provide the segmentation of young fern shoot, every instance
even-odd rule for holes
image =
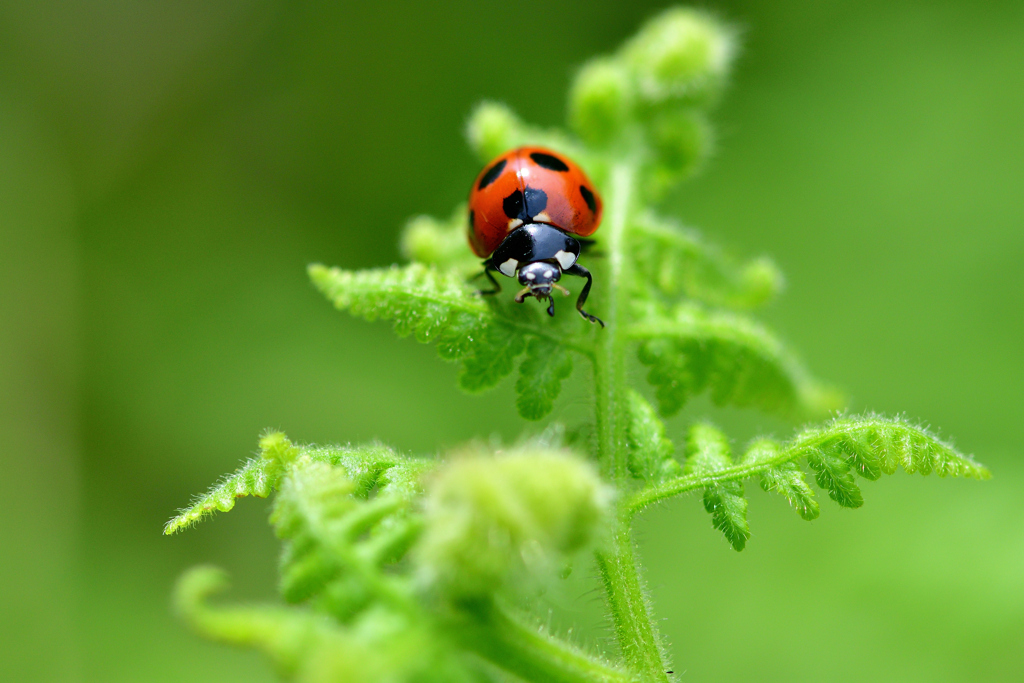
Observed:
[[[782,277],[768,258],[738,263],[653,208],[658,199],[698,169],[712,144],[707,117],[727,76],[735,44],[730,30],[702,12],[674,8],[653,19],[618,51],[584,65],[570,89],[568,132],[534,129],[500,104],[482,103],[469,118],[468,138],[483,167],[470,205],[458,205],[449,219],[414,218],[401,237],[407,265],[352,272],[313,264],[308,271],[315,286],[338,308],[367,320],[390,320],[398,334],[436,345],[441,357],[459,364],[458,384],[469,393],[489,390],[515,371],[518,412],[532,422],[547,418],[577,363],[584,369],[575,380],[593,382],[593,416],[568,447],[556,427],[494,455],[477,444],[438,461],[408,457],[382,445],[323,447],[294,445],[278,432],[262,437],[260,454],[166,524],[170,535],[216,510],[228,511],[239,496],[275,496],[271,522],[283,543],[281,594],[288,606],[212,607],[207,599],[225,584],[222,574],[198,568],[180,580],[176,605],[191,626],[212,639],[261,649],[286,678],[301,681],[505,681],[509,675],[531,681],[668,681],[673,674],[638,569],[630,522],[651,503],[698,490],[713,524],[737,552],[750,540],[744,485],[748,480],[785,499],[805,521],[821,514],[811,481],[842,507],[863,505],[858,479],[874,480],[898,470],[985,479],[989,472],[929,431],[903,418],[843,414],[840,394],[816,380],[785,345],[749,314],[780,291]],[[616,642],[612,652],[587,651],[537,626],[530,599],[581,551],[594,556]],[[721,405],[756,408],[800,421],[833,417],[820,426],[804,427],[788,440],[756,439],[735,457],[726,434],[694,415],[684,441],[674,445],[661,418],[679,413],[700,393]],[[551,171],[581,169],[561,193],[576,192],[573,219],[559,222],[559,197],[501,174],[527,158]],[[579,315],[549,316],[561,274],[578,274],[579,238],[593,239],[592,275],[576,281]],[[483,259],[489,275],[519,276],[526,293],[483,296],[471,280]],[[481,215],[477,197],[492,184],[501,190],[498,221]],[[646,367],[648,386],[631,387],[626,369],[633,357]]]

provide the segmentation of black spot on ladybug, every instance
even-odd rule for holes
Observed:
[[[475,215],[473,210],[471,209],[469,212],[468,217],[468,221],[470,229],[473,229],[474,224],[475,220]]]
[[[511,219],[517,219],[527,222],[546,209],[548,197],[544,191],[533,187],[526,187],[524,191],[516,190],[503,200],[503,209],[507,217]]]
[[[523,192],[517,189],[503,200],[503,210],[507,217],[511,219],[519,218],[524,209]]]
[[[525,210],[529,217],[532,218],[546,209],[548,198],[546,193],[542,190],[530,187],[525,187]]]
[[[534,152],[529,155],[533,161],[542,167],[553,171],[564,172],[568,171],[569,167],[560,159],[556,156],[540,152]]]
[[[592,213],[596,213],[597,205],[594,195],[585,185],[581,185],[579,189],[584,200]]]
[[[503,170],[506,164],[506,160],[502,159],[492,166],[481,178],[478,185],[478,190],[482,190],[496,180]]]

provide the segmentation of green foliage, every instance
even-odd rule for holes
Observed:
[[[648,212],[640,215],[630,223],[628,237],[634,272],[639,276],[633,296],[639,301],[645,301],[653,294],[670,303],[681,296],[713,306],[742,310],[754,309],[771,301],[783,288],[784,278],[770,259],[761,257],[739,265],[715,246],[707,243],[696,231],[685,228],[673,221]]]
[[[902,419],[867,415],[835,418],[823,426],[806,428],[785,444],[766,438],[755,439],[749,446],[739,465],[730,465],[727,455],[713,461],[718,464],[691,470],[689,466],[685,475],[634,495],[627,505],[631,514],[656,501],[699,488],[758,477],[763,490],[781,494],[804,519],[810,520],[819,516],[818,506],[798,464],[805,459],[814,472],[817,483],[836,502],[845,507],[860,507],[864,502],[854,476],[876,481],[882,474],[893,474],[900,466],[908,473],[935,474],[984,480],[990,477],[989,471],[926,429]],[[728,453],[727,441],[720,434],[704,449],[714,453]],[[698,425],[702,433],[710,428]],[[700,443],[710,440],[705,435]]]
[[[369,320],[384,319],[392,321],[397,333],[402,336],[412,334],[422,343],[436,342],[440,357],[460,363],[459,384],[467,391],[476,393],[493,388],[515,370],[518,358],[530,347],[518,385],[520,412],[529,419],[539,419],[549,412],[572,368],[567,352],[573,345],[558,339],[558,333],[541,325],[535,310],[501,301],[495,297],[485,300],[474,293],[458,270],[443,270],[415,263],[407,266],[356,272],[314,265],[309,268],[311,279],[337,307]]]
[[[635,478],[651,482],[657,482],[681,474],[682,468],[674,458],[674,445],[665,435],[665,428],[652,407],[639,393],[629,390],[626,399],[626,408],[628,412],[626,434],[629,453],[628,467],[631,475]]]
[[[170,535],[196,522],[215,511],[227,512],[234,507],[235,499],[247,496],[268,497],[277,486],[285,463],[294,459],[297,453],[292,445],[279,433],[269,433],[260,440],[261,456],[249,460],[233,474],[227,476],[206,494],[200,497],[189,507],[182,510],[165,525],[164,533]]]
[[[407,681],[418,683],[443,683],[481,680],[456,650],[426,628],[426,623],[383,608],[370,609],[344,628],[328,616],[309,609],[270,606],[212,607],[207,603],[210,596],[226,588],[227,580],[223,573],[213,568],[198,567],[185,574],[178,583],[175,599],[176,610],[197,631],[210,639],[229,644],[259,649],[268,655],[282,677],[304,683]]]
[[[665,416],[677,413],[692,396],[710,390],[713,401],[719,405],[750,406],[787,415],[821,415],[839,406],[835,392],[819,386],[774,337],[759,325],[739,315],[725,311],[709,312],[694,304],[680,304],[670,311],[663,311],[651,306],[644,321],[629,328],[630,338],[640,341],[638,353],[640,361],[650,367],[648,379],[655,387],[661,411]]]
[[[517,408],[523,417],[530,420],[540,420],[552,410],[554,401],[559,395],[562,382],[570,376],[573,368],[572,355],[564,346],[549,338],[534,337],[528,344],[525,357],[520,368],[520,374],[515,388],[518,395]]]
[[[703,503],[707,512],[712,515],[714,527],[722,532],[735,550],[739,551],[743,549],[750,533],[746,518],[747,506],[741,481],[735,480],[717,480],[712,476],[731,467],[732,463],[728,441],[724,434],[712,426],[700,423],[691,427],[687,441],[687,461],[684,474],[706,480]]]
[[[426,533],[418,548],[419,565],[424,569],[424,582],[459,600],[484,598],[511,582],[521,587],[525,578],[557,575],[560,560],[589,545],[606,521],[611,495],[591,465],[559,451],[529,449],[497,457],[457,457],[434,481],[425,502]]]
[[[571,134],[530,127],[502,104],[484,103],[469,117],[468,142],[482,162],[519,144],[544,144],[569,155],[586,169],[606,201],[605,223],[596,234],[597,250],[585,255],[596,276],[591,307],[608,323],[604,330],[563,309],[553,320],[530,304],[514,304],[508,293],[483,298],[469,279],[481,268],[466,246],[465,205],[457,205],[447,220],[418,216],[408,223],[400,245],[408,264],[360,272],[311,265],[310,279],[336,307],[368,320],[390,320],[398,334],[436,345],[440,356],[459,365],[459,385],[469,393],[491,389],[518,369],[516,406],[523,419],[539,420],[550,414],[578,359],[582,359],[594,386],[593,420],[570,429],[587,458],[564,449],[557,425],[511,449],[477,445],[436,460],[407,458],[380,444],[354,447],[295,446],[278,432],[262,438],[261,453],[166,525],[170,534],[215,510],[230,510],[238,496],[277,494],[270,519],[283,543],[280,590],[288,607],[212,608],[206,600],[224,581],[216,572],[200,569],[184,577],[178,588],[178,609],[197,630],[214,639],[259,648],[270,656],[284,676],[304,681],[666,681],[665,655],[638,572],[629,522],[646,505],[698,489],[714,526],[737,552],[750,540],[744,482],[753,478],[765,491],[779,495],[806,521],[821,513],[806,473],[839,505],[854,508],[864,504],[857,478],[871,480],[903,470],[985,479],[989,472],[928,431],[898,417],[844,416],[802,430],[786,443],[758,437],[735,462],[727,435],[690,413],[684,448],[678,452],[660,416],[682,412],[690,398],[706,392],[715,404],[758,409],[797,419],[820,418],[843,408],[839,393],[820,384],[781,342],[749,314],[778,295],[784,279],[769,259],[735,260],[651,207],[654,201],[697,169],[713,144],[706,116],[726,80],[734,45],[732,32],[704,13],[674,8],[653,20],[616,53],[583,65],[571,89],[568,111]],[[534,617],[511,610],[555,579],[572,556],[593,549],[621,662],[615,665],[538,629]],[[645,367],[658,409],[629,381],[628,362],[635,356]]]

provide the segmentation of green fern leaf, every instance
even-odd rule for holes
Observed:
[[[909,473],[988,479],[991,475],[987,469],[922,427],[913,424],[904,419],[868,415],[836,418],[821,426],[804,429],[785,445],[766,439],[754,441],[740,466],[720,467],[712,474],[688,464],[686,475],[666,482],[634,495],[626,509],[636,512],[655,501],[707,486],[709,477],[715,482],[739,481],[754,476],[762,477],[762,487],[783,494],[805,519],[815,517],[817,508],[796,465],[800,459],[806,458],[818,483],[836,502],[846,507],[860,507],[863,503],[861,492],[855,481],[855,474],[874,480],[877,472],[893,474],[899,466]],[[709,452],[721,452],[725,446],[713,444],[702,448]]]
[[[891,474],[900,466],[908,473],[928,474],[934,472],[940,476],[956,476],[983,479],[991,477],[989,471],[926,429],[900,418],[888,418],[872,415],[837,418],[818,428],[806,429],[795,438],[788,450],[795,454],[806,455],[809,459],[817,453],[845,462],[851,470],[868,479],[876,479],[880,473]]]
[[[343,561],[333,550],[335,538],[347,514],[353,511],[357,504],[352,495],[355,487],[342,470],[323,463],[308,462],[286,477],[270,517],[278,537],[286,541],[281,562],[281,592],[288,602],[302,602],[320,593],[326,584],[342,571]],[[364,590],[359,592],[361,597],[366,597]]]
[[[763,438],[753,441],[745,453],[743,461],[745,465],[768,463],[760,474],[760,486],[765,492],[781,494],[798,514],[804,519],[809,521],[817,518],[821,512],[813,492],[807,483],[803,472],[794,461],[786,461],[776,464],[780,459],[781,445],[772,440]]]
[[[464,659],[447,641],[430,631],[431,622],[419,613],[403,613],[383,608],[369,611],[354,623],[341,626],[327,615],[302,608],[265,605],[224,607],[208,605],[209,597],[225,588],[227,581],[224,572],[208,567],[197,567],[182,576],[175,589],[175,610],[198,632],[211,640],[260,650],[268,655],[283,678],[307,683],[333,681],[415,681],[423,683],[471,683],[482,679],[466,667]]]
[[[514,370],[517,359],[527,348],[527,342],[533,338],[535,352],[531,353],[520,373],[520,411],[528,420],[540,419],[549,412],[564,380],[572,370],[567,350],[587,351],[570,339],[573,335],[538,324],[536,311],[526,306],[493,300],[486,302],[467,287],[464,276],[455,271],[441,271],[418,263],[406,266],[354,272],[314,265],[309,270],[313,282],[337,307],[369,320],[390,319],[399,335],[414,334],[421,343],[436,342],[442,358],[460,362],[459,384],[465,391],[476,393],[491,389]],[[536,402],[525,395],[532,390],[537,390]]]
[[[662,415],[672,415],[682,408],[689,398],[708,390],[715,404],[758,408],[787,415],[822,414],[839,406],[836,393],[822,388],[769,332],[749,320],[729,312],[707,312],[694,305],[679,305],[670,316],[660,316],[651,311],[647,322],[636,324],[629,331],[631,338],[642,341],[638,351],[640,361],[649,367],[648,380],[654,385]]]
[[[516,384],[517,404],[520,415],[529,420],[540,420],[552,410],[554,402],[561,390],[562,382],[571,375],[573,367],[572,359],[567,349],[550,339],[534,337],[528,344],[525,357],[520,367],[520,373]]]
[[[851,463],[842,457],[827,451],[809,451],[807,455],[808,464],[816,473],[815,477],[819,486],[826,490],[831,498],[843,507],[856,508],[862,506],[864,501],[860,490],[854,480],[854,473],[851,467]]]
[[[385,319],[392,321],[398,334],[403,336],[413,333],[420,342],[438,342],[446,358],[459,358],[469,354],[474,347],[473,343],[494,320],[494,313],[481,298],[472,294],[458,275],[417,264],[353,272],[314,264],[309,267],[310,277],[314,283],[338,309],[347,309],[354,315],[370,320]]]
[[[371,320],[382,318],[392,320],[397,333],[403,336],[414,333],[419,342],[437,342],[440,355],[447,360],[461,360],[460,385],[468,391],[481,391],[492,387],[513,371],[515,358],[524,350],[523,331],[497,317],[490,306],[470,291],[462,277],[452,272],[440,271],[417,264],[407,266],[354,272],[326,268],[319,265],[310,266],[310,276],[319,289],[340,309],[348,309],[352,314]]]
[[[722,532],[735,551],[741,551],[750,537],[750,533],[746,517],[747,501],[744,496],[742,482],[737,480],[713,481],[708,477],[731,467],[732,463],[728,441],[722,432],[708,424],[697,424],[690,428],[687,444],[686,474],[705,479],[703,504],[707,512],[711,514],[714,527]]]
[[[331,640],[339,632],[328,617],[300,610],[269,606],[253,607],[213,608],[205,603],[212,594],[223,591],[228,583],[226,573],[210,567],[197,567],[190,570],[179,579],[175,591],[175,610],[198,632],[214,641],[260,649],[269,654],[281,675],[292,677],[308,658],[310,650],[317,648],[326,640]]]
[[[513,371],[517,358],[526,350],[526,341],[522,331],[499,324],[493,324],[483,330],[479,343],[475,347],[473,353],[465,358],[459,377],[459,384],[462,389],[471,393],[478,393],[492,388]]]
[[[628,467],[631,475],[635,478],[651,482],[658,482],[682,474],[682,466],[673,458],[674,446],[665,435],[665,428],[652,406],[637,392],[630,390],[626,398],[626,406],[628,417],[626,438],[629,455]]]
[[[715,306],[738,309],[752,309],[771,301],[784,286],[783,276],[773,262],[766,258],[758,258],[740,266],[714,246],[708,243],[695,231],[685,228],[674,221],[647,212],[630,224],[631,237],[630,247],[636,273],[640,274],[642,287],[648,291],[659,292],[672,299],[683,296]]]
[[[252,458],[244,463],[236,472],[226,477],[188,507],[182,510],[165,525],[163,534],[170,535],[196,523],[204,517],[212,514],[216,511],[226,512],[232,509],[237,498],[248,496],[267,498],[273,490],[275,483],[267,474],[268,461],[261,458]]]
[[[226,512],[232,510],[237,498],[251,496],[267,498],[278,485],[285,464],[295,459],[299,452],[282,433],[272,432],[264,435],[260,441],[261,456],[249,460],[233,474],[229,475],[173,518],[164,526],[164,534],[170,535],[197,522],[216,511]]]
[[[301,457],[284,478],[271,517],[277,533],[286,543],[281,564],[281,591],[287,601],[296,602],[315,600],[327,611],[343,622],[351,619],[382,592],[391,598],[395,595],[394,578],[381,574],[380,567],[401,558],[418,535],[420,523],[407,516],[411,501],[407,495],[395,494],[394,479],[389,483],[392,487],[387,493],[377,490],[377,495],[367,499],[357,498],[358,489],[344,467]],[[401,466],[388,467],[389,472]],[[361,470],[352,473],[359,477]]]

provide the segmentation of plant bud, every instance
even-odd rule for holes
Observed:
[[[688,9],[672,9],[660,15],[647,24],[638,36],[624,46],[624,57],[637,76],[639,96],[651,103],[659,103],[668,100],[681,100],[691,104],[706,103],[716,95],[727,73],[734,51],[734,40],[731,32],[705,13]]]
[[[514,146],[515,133],[520,124],[514,113],[505,105],[492,102],[483,102],[471,113],[467,126],[467,136],[469,144],[482,162],[486,162]]]
[[[633,86],[630,75],[616,59],[597,59],[586,64],[576,77],[569,98],[569,122],[574,131],[586,141],[597,144],[607,143],[620,133],[627,123],[633,101]]]
[[[556,576],[566,556],[590,544],[605,521],[611,497],[610,489],[602,483],[592,465],[560,451],[529,451],[497,457],[462,457],[442,468],[429,490],[425,507],[425,532],[416,553],[425,582],[454,598],[476,598],[492,594],[515,577],[535,579]]]
[[[694,174],[707,156],[712,146],[712,137],[711,130],[700,113],[693,110],[682,110],[672,107],[655,115],[648,125],[650,145],[657,158],[657,163],[652,170],[650,194],[655,197]]]
[[[769,302],[783,289],[785,283],[783,274],[772,260],[766,257],[762,257],[749,262],[742,270],[742,290],[745,295],[743,302],[748,308],[753,308]]]

